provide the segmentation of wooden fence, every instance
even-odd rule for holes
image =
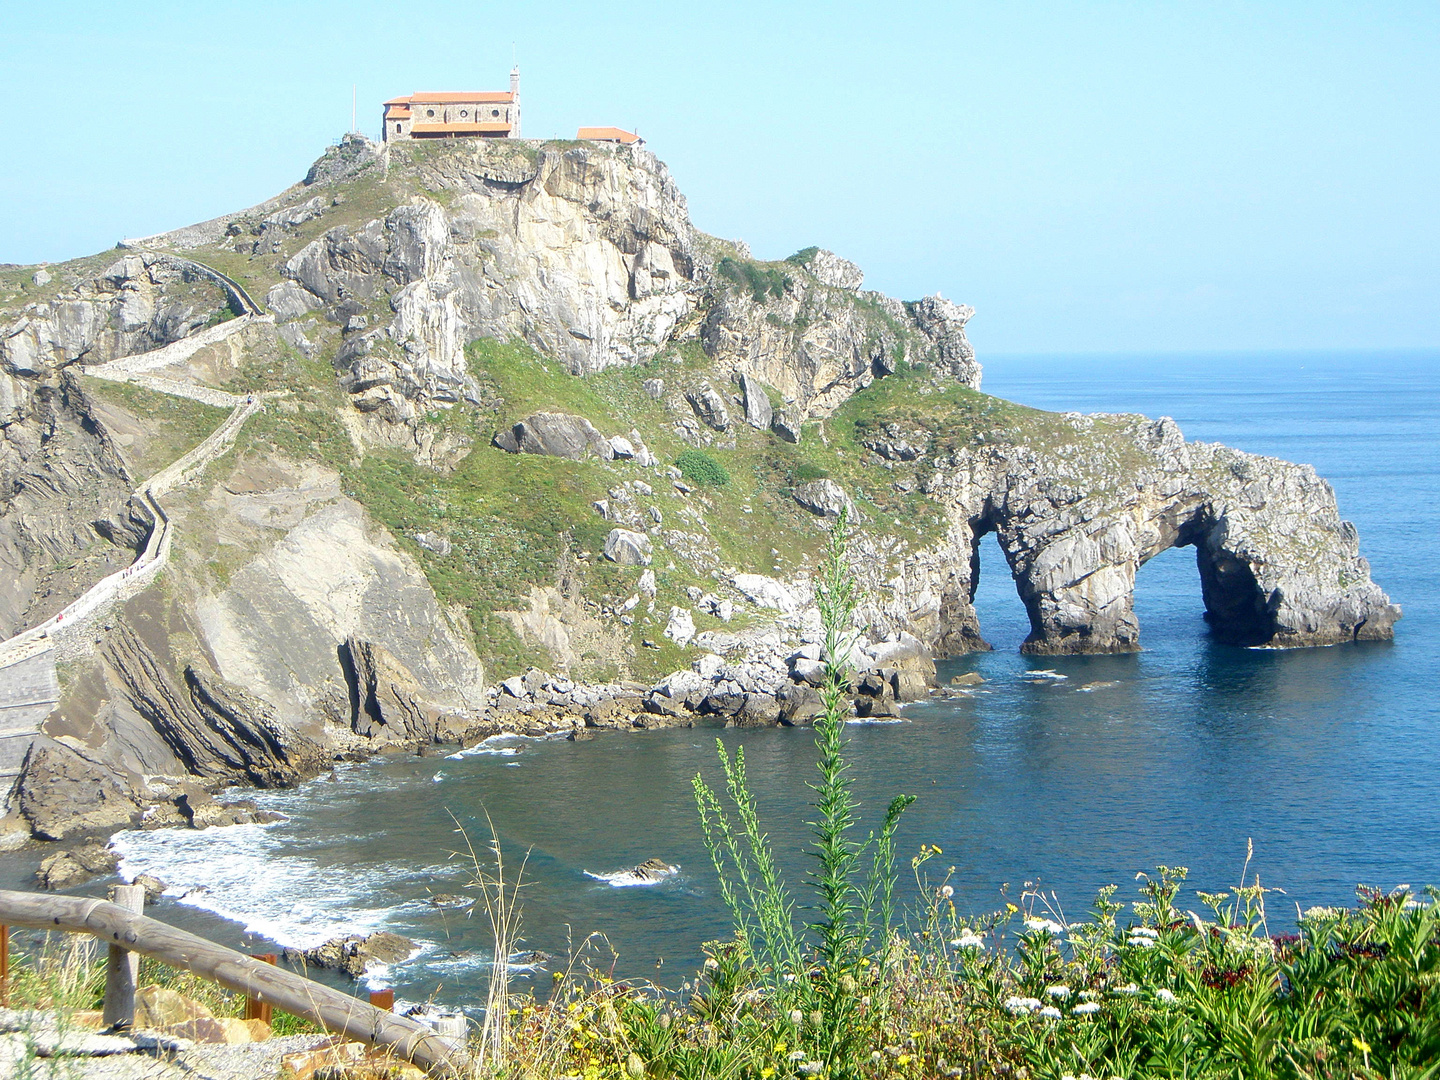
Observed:
[[[357,1041],[392,1049],[398,1056],[438,1073],[459,1074],[470,1064],[461,1038],[443,1036],[422,1024],[276,966],[270,958],[254,958],[142,915],[144,889],[138,886],[118,886],[115,901],[0,890],[0,978],[0,993],[8,988],[8,926],[91,935],[109,944],[103,1014],[106,1025],[133,1023],[139,956],[143,955],[200,976],[247,997],[253,1004],[282,1010],[311,1021],[327,1031]]]

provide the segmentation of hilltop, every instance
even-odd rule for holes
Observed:
[[[936,296],[903,302],[864,289],[859,267],[819,247],[771,263],[692,227],[685,200],[663,164],[644,148],[498,139],[373,144],[355,136],[328,150],[300,183],[258,207],[59,266],[0,269],[0,561],[13,571],[0,594],[0,633],[37,626],[146,551],[161,523],[136,486],[204,442],[234,408],[256,406],[163,496],[167,557],[75,625],[55,624],[54,649],[24,658],[25,685],[54,686],[53,701],[15,721],[14,835],[71,836],[137,822],[193,822],[213,790],[228,783],[289,784],[340,757],[466,741],[502,728],[554,733],[693,722],[802,722],[813,713],[818,650],[809,574],[842,507],[854,527],[851,552],[866,595],[856,709],[873,716],[930,691],[934,657],[987,647],[972,606],[981,537],[997,532],[1032,622],[1029,652],[1131,652],[1141,641],[1131,604],[1136,569],[1168,546],[1195,546],[1206,608],[1216,635],[1243,645],[1300,646],[1389,637],[1399,612],[1375,584],[1328,485],[1308,468],[1185,439],[1171,420],[1043,412],[988,396],[964,328],[973,311]]]

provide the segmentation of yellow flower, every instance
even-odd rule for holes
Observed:
[[[775,1053],[783,1053],[788,1049],[788,1045],[784,1042],[775,1043],[774,1050]]]
[[[761,1074],[762,1080],[767,1080],[774,1075],[775,1070],[772,1066],[767,1066],[761,1069]]]
[[[902,1054],[897,1057],[896,1062],[897,1066],[902,1067],[909,1064],[911,1057],[909,1054]]]
[[[1358,1037],[1353,1037],[1352,1042],[1356,1049],[1367,1055],[1372,1052],[1371,1046],[1362,1039]]]

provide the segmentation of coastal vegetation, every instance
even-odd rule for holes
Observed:
[[[977,917],[960,915],[941,848],[923,843],[910,861],[917,900],[904,912],[895,906],[894,829],[913,796],[897,796],[864,842],[858,842],[858,808],[846,780],[845,700],[856,595],[844,549],[844,516],[832,532],[817,591],[825,634],[824,714],[815,722],[818,771],[810,824],[814,864],[802,896],[783,882],[745,772],[743,749],[720,753],[720,791],[699,775],[694,782],[699,817],[733,924],[733,937],[708,944],[702,972],[673,992],[643,981],[621,981],[584,951],[555,980],[550,999],[510,998],[508,1045],[489,1061],[504,1075],[609,1080],[736,1078],[1031,1077],[1041,1080],[1152,1077],[1198,1080],[1315,1080],[1332,1077],[1425,1080],[1440,1076],[1440,891],[1358,889],[1356,907],[1296,909],[1293,932],[1273,932],[1266,900],[1280,894],[1242,866],[1237,886],[1226,892],[1185,894],[1186,868],[1162,866],[1138,877],[1138,896],[1126,905],[1107,885],[1082,919],[1067,918],[1055,896],[1029,884],[999,911]],[[505,885],[491,876],[482,886],[503,899]]]

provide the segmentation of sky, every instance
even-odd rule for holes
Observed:
[[[421,89],[506,89],[512,60],[520,62],[525,136],[571,136],[580,124],[636,128],[677,177],[699,229],[747,242],[760,259],[819,244],[861,264],[868,286],[907,299],[937,292],[977,308],[969,333],[980,354],[1440,347],[1440,3],[1253,3],[1234,0],[1158,3],[587,3],[169,2],[6,2],[0,35],[0,90],[9,106],[0,164],[0,262],[58,261],[259,203],[302,177],[311,161],[350,127],[353,86],[360,130],[377,137],[382,100]]]

